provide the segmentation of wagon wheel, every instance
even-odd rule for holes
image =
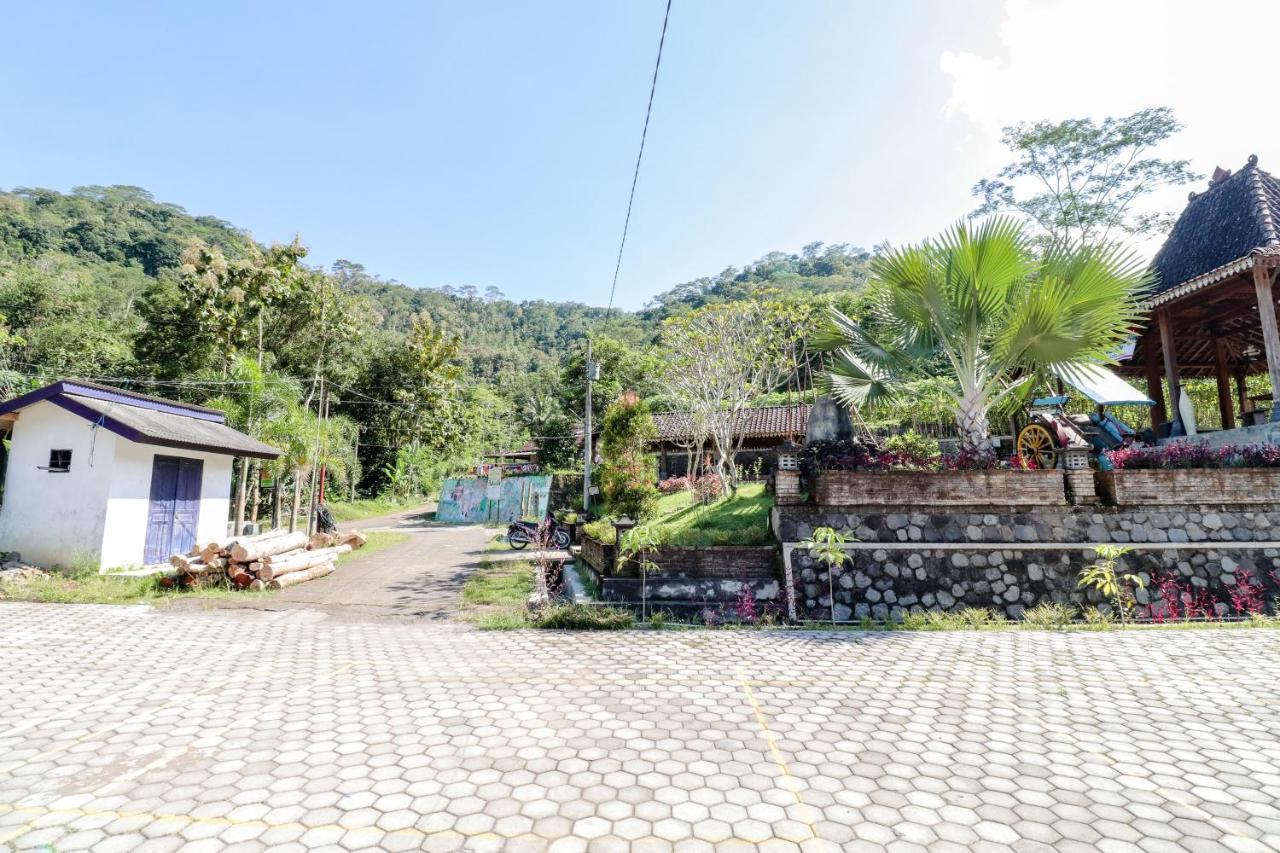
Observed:
[[[1016,443],[1017,452],[1022,459],[1032,462],[1040,469],[1051,469],[1056,467],[1058,453],[1056,440],[1046,427],[1038,423],[1029,423],[1019,432]]]

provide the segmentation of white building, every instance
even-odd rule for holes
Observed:
[[[280,452],[225,425],[225,415],[214,410],[81,381],[63,380],[0,405],[0,429],[12,430],[0,514],[0,551],[19,551],[24,561],[42,566],[67,566],[86,557],[107,568],[165,562],[172,553],[184,553],[194,544],[227,536],[234,456],[276,459]]]

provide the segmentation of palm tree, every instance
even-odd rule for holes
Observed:
[[[987,458],[991,452],[988,412],[1004,398],[1027,390],[1053,368],[1109,361],[1140,320],[1139,299],[1149,284],[1147,274],[1134,254],[1113,246],[1056,246],[1036,255],[1021,224],[999,216],[976,225],[960,222],[935,240],[889,252],[872,260],[868,316],[861,323],[832,308],[827,326],[813,341],[815,348],[832,353],[823,380],[827,391],[854,408],[898,394],[905,381],[938,372],[949,376],[963,451]]]
[[[208,405],[226,412],[230,424],[252,436],[270,443],[281,438],[280,425],[289,423],[301,392],[299,383],[294,379],[265,369],[252,357],[238,354],[230,364],[227,379],[232,383],[227,394],[209,401]],[[235,530],[240,531],[243,525],[250,481],[250,460],[240,456],[239,477],[235,505]]]

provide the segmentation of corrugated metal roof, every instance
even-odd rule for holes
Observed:
[[[73,394],[62,394],[48,398],[50,402],[93,422],[101,421],[104,427],[132,441],[169,447],[269,459],[279,458],[280,451],[232,428],[214,421]]]

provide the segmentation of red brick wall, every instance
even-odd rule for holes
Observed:
[[[1236,469],[1181,469],[1104,471],[1097,473],[1098,490],[1108,502],[1117,505],[1163,504],[1280,504],[1280,469]]]
[[[871,472],[853,471],[822,471],[815,476],[814,501],[819,505],[853,506],[868,505],[964,506],[969,505],[1060,505],[1066,503],[1063,474],[1058,470],[1036,471],[995,470],[944,472],[910,471]]]

